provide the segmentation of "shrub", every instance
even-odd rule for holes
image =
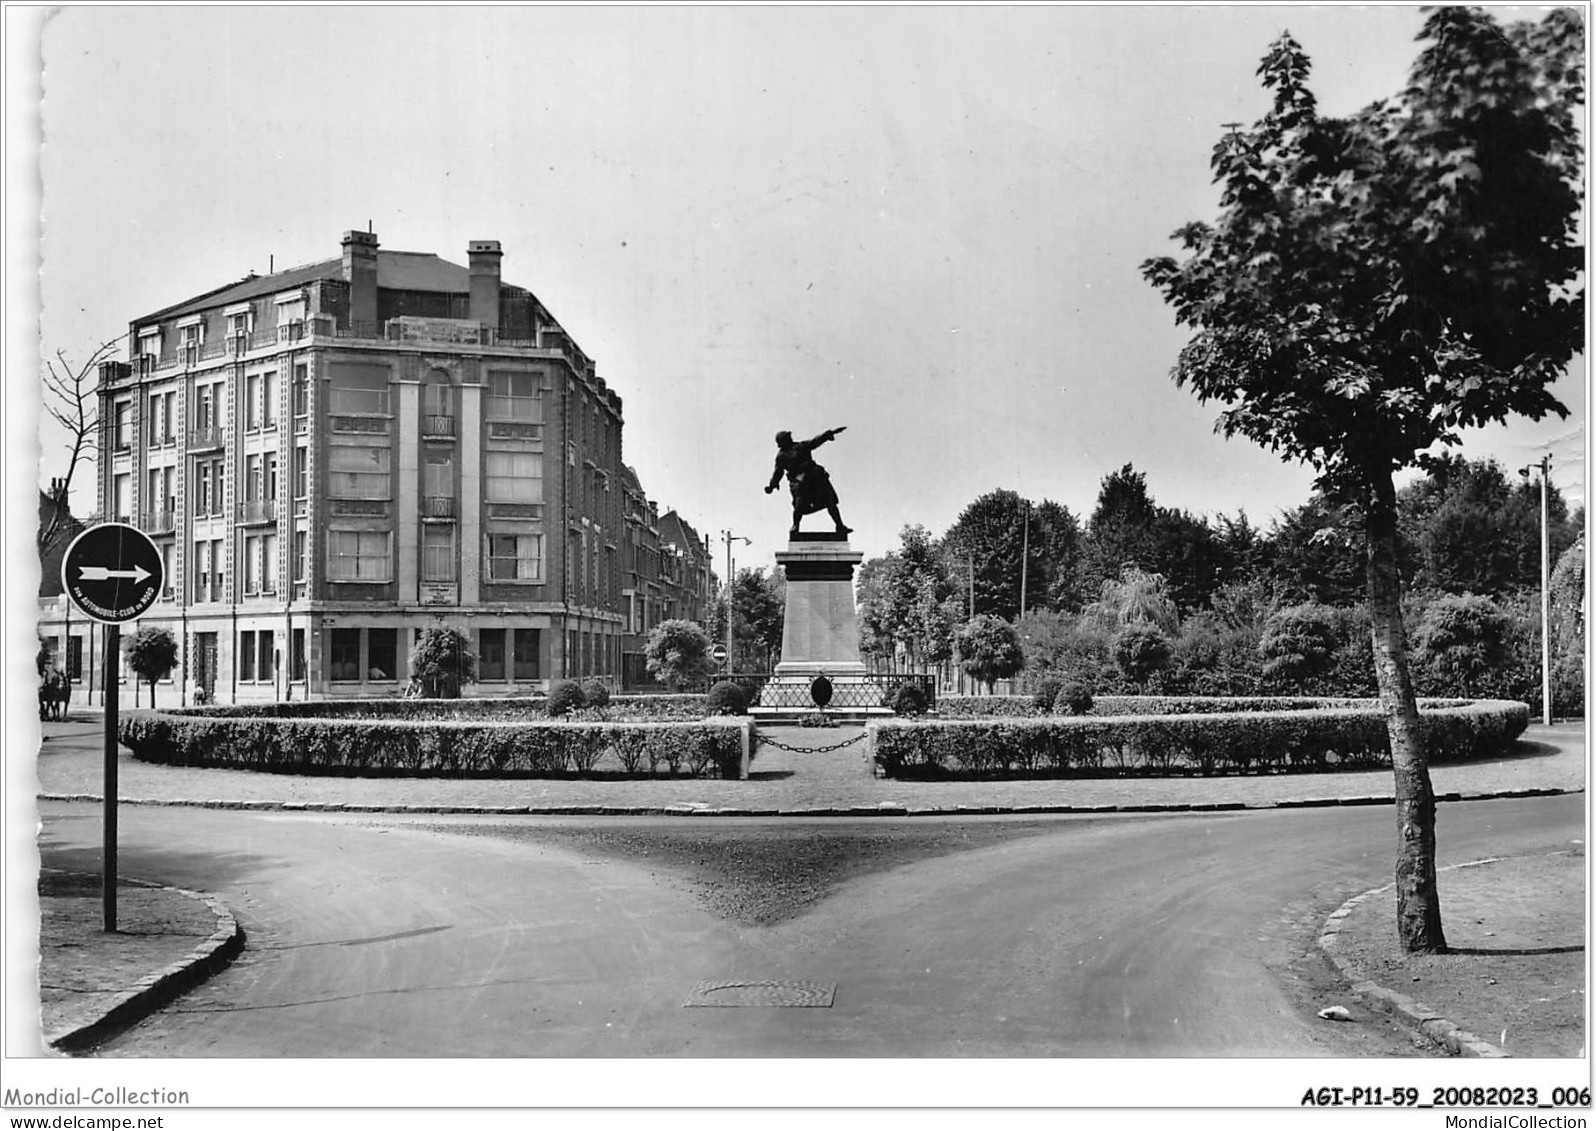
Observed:
[[[192,710],[133,713],[121,719],[120,738],[140,760],[173,765],[218,767],[282,773],[393,776],[541,777],[595,772],[608,760],[627,773],[646,763],[651,771],[665,763],[672,773],[716,771],[720,776],[737,778],[742,762],[742,724],[715,719],[681,723],[505,722],[423,722],[399,720],[242,717]]]
[[[996,616],[982,614],[973,618],[959,628],[956,639],[963,669],[976,680],[986,684],[990,692],[997,680],[1009,678],[1023,669],[1026,660],[1014,627]]]
[[[155,684],[160,680],[167,678],[178,663],[178,645],[175,637],[169,630],[146,625],[139,628],[125,646],[129,667],[149,684],[151,704],[153,708],[155,699]]]
[[[1121,671],[1137,686],[1143,686],[1152,675],[1166,667],[1170,660],[1170,648],[1164,632],[1155,625],[1146,623],[1133,623],[1125,626],[1117,635],[1114,642],[1114,659]]]
[[[874,758],[888,775],[960,772],[975,776],[1014,772],[1089,773],[1104,765],[1135,772],[1239,772],[1287,767],[1310,770],[1389,766],[1389,737],[1383,712],[1376,703],[1331,708],[1072,718],[991,718],[972,720],[890,720],[871,727]],[[1489,757],[1506,749],[1528,725],[1528,708],[1522,703],[1488,700],[1465,703],[1433,701],[1422,704],[1420,722],[1431,757],[1438,761]]]
[[[1079,716],[1087,714],[1093,709],[1094,699],[1088,687],[1083,682],[1071,681],[1061,687],[1054,701],[1054,711],[1057,712],[1060,704],[1064,705],[1071,715]]]
[[[441,623],[423,631],[412,648],[409,657],[409,669],[413,681],[419,684],[422,696],[426,698],[459,698],[462,685],[476,681],[476,658],[467,637],[456,629]]]
[[[714,671],[714,663],[709,654],[711,643],[706,631],[696,623],[679,618],[663,622],[654,629],[645,647],[646,669],[668,687],[678,690],[705,680]]]
[[[556,682],[551,686],[547,701],[547,714],[551,717],[560,717],[585,706],[586,702],[583,687],[574,681],[564,680]]]
[[[905,683],[899,685],[892,693],[886,705],[896,714],[902,716],[924,715],[928,708],[927,698],[922,688],[916,684]]]
[[[722,681],[715,684],[708,692],[706,705],[708,713],[712,715],[745,715],[749,704],[747,692],[739,684],[728,681]]]
[[[1448,595],[1439,598],[1428,606],[1414,636],[1414,647],[1420,662],[1431,668],[1440,678],[1440,687],[1449,692],[1469,695],[1491,671],[1500,665],[1506,653],[1508,622],[1494,602],[1485,597]]]
[[[1269,679],[1297,688],[1323,673],[1331,664],[1337,644],[1335,617],[1332,610],[1322,605],[1310,603],[1283,609],[1270,616],[1264,627],[1257,646],[1258,655],[1263,661],[1263,672]]]
[[[1062,681],[1054,677],[1046,677],[1039,682],[1032,696],[1032,705],[1039,714],[1052,713],[1056,708],[1056,699],[1063,685]]]
[[[609,705],[611,698],[610,690],[605,683],[597,679],[589,679],[581,682],[581,689],[586,707],[595,708],[603,708]]]

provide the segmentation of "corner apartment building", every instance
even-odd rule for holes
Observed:
[[[158,543],[166,568],[165,592],[140,623],[168,627],[180,641],[181,668],[160,701],[195,703],[400,694],[408,682],[408,651],[419,630],[442,619],[470,636],[480,660],[475,694],[521,694],[563,677],[620,679],[624,637],[637,621],[623,587],[622,401],[534,294],[501,280],[502,249],[496,240],[470,241],[464,268],[432,254],[384,250],[372,232],[349,231],[339,258],[236,282],[133,321],[127,358],[100,368],[99,517],[137,524]],[[67,655],[83,632],[58,599],[47,603],[39,632]]]

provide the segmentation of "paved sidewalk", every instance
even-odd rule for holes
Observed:
[[[1390,803],[1390,771],[1254,777],[909,783],[874,778],[861,742],[824,754],[810,751],[850,738],[853,730],[790,728],[764,732],[797,752],[768,746],[757,754],[751,781],[472,781],[437,779],[311,778],[147,765],[122,755],[119,794],[124,803],[347,811],[715,812],[725,814],[907,813],[1198,810]],[[1449,869],[1440,878],[1449,940],[1456,954],[1406,957],[1396,946],[1390,891],[1367,892],[1332,915],[1320,944],[1366,1001],[1396,1014],[1455,1054],[1579,1056],[1584,1048],[1586,870],[1582,844],[1558,852]],[[151,1009],[224,963],[243,938],[225,907],[170,888],[123,887],[123,931],[109,936],[100,928],[97,878],[49,877],[40,882],[46,1033],[75,1048]],[[1575,792],[1585,789],[1585,728],[1576,723],[1531,728],[1513,755],[1487,762],[1432,767],[1433,786],[1443,801]],[[68,722],[47,724],[39,764],[40,798],[100,800],[100,720],[80,714]]]

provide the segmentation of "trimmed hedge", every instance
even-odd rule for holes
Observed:
[[[120,721],[120,740],[141,760],[160,764],[230,768],[267,772],[371,776],[544,777],[591,774],[605,766],[616,772],[703,776],[740,777],[743,724],[736,720],[700,720],[689,723],[534,722],[338,719],[244,716],[228,708],[131,713]]]
[[[1318,709],[1195,711],[1181,714],[1024,718],[889,720],[871,726],[873,758],[888,776],[955,774],[978,776],[1087,776],[1108,773],[1259,773],[1373,768],[1390,765],[1388,730],[1383,712],[1366,700],[1352,707],[1320,700]],[[1475,759],[1501,753],[1525,730],[1530,712],[1524,703],[1490,700],[1471,702],[1453,701],[1426,702],[1420,718],[1430,758],[1436,762]],[[1099,711],[1114,699],[1098,700]],[[1259,700],[1230,700],[1251,705]]]
[[[520,696],[500,698],[423,699],[369,699],[323,700],[189,707],[180,709],[186,715],[239,718],[279,718],[409,720],[512,721],[547,718],[548,696]],[[704,694],[613,696],[603,709],[606,719],[619,721],[698,720],[709,715]]]
[[[1346,709],[1379,709],[1379,699],[1363,697],[1264,696],[1244,697],[1156,696],[1102,695],[1092,699],[1091,715],[1097,717],[1117,717],[1131,715],[1173,715],[1298,710]],[[1032,696],[939,696],[936,714],[943,719],[1032,718],[1063,714],[1065,705],[1055,698],[1052,712],[1038,709]],[[1464,705],[1474,701],[1461,699],[1420,699],[1421,709]]]

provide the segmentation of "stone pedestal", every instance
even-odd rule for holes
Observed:
[[[860,658],[858,626],[853,587],[854,568],[863,560],[863,553],[852,551],[843,534],[802,533],[774,556],[785,574],[786,592],[782,654],[773,679],[764,687],[755,714],[797,713],[816,710],[810,687],[821,674],[832,684],[832,699],[827,709],[834,714],[884,714],[880,689],[866,678],[866,667]]]

